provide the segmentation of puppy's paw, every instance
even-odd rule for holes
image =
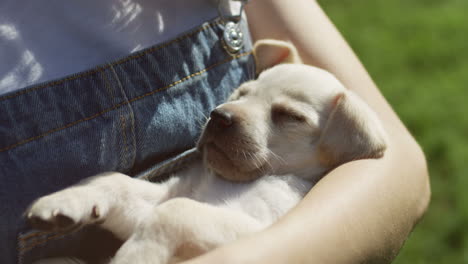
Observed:
[[[97,223],[104,220],[104,217],[108,210],[101,198],[97,196],[90,188],[84,187],[74,187],[40,198],[34,202],[24,214],[31,226],[38,229],[50,231],[55,231],[68,229],[88,224]]]

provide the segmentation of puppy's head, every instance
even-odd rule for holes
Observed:
[[[206,166],[228,180],[239,181],[252,180],[266,174],[282,174],[291,173],[307,178],[316,180],[327,171],[351,160],[382,157],[385,147],[384,132],[374,112],[361,100],[348,90],[331,74],[315,67],[291,63],[272,66],[279,62],[297,62],[297,53],[291,45],[275,41],[271,46],[269,41],[255,45],[255,50],[257,57],[257,66],[264,70],[255,81],[245,83],[235,90],[227,102],[213,110],[198,143],[198,148],[202,150]]]

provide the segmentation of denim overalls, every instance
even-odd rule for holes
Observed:
[[[215,19],[173,40],[138,52],[116,61],[79,73],[46,83],[32,86],[0,97],[0,240],[0,264],[30,263],[40,258],[59,256],[75,256],[86,259],[95,259],[105,257],[92,255],[97,247],[102,254],[109,256],[120,244],[108,233],[93,227],[65,233],[44,232],[28,229],[21,214],[34,199],[74,184],[84,178],[106,171],[119,171],[133,176],[154,177],[177,168],[183,159],[190,156],[201,127],[210,111],[225,100],[233,89],[243,82],[254,78],[255,66],[246,25],[242,24],[244,35],[244,45],[238,52],[227,49],[223,37],[225,23],[220,19]]]

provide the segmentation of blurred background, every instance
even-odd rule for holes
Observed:
[[[394,263],[398,264],[441,263],[468,263],[468,102],[468,6],[468,0],[318,0],[323,8],[351,45],[385,96],[424,149],[428,162],[431,178],[432,198],[430,207],[426,215],[413,232]]]

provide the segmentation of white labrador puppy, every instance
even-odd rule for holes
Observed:
[[[365,103],[348,90],[331,74],[318,68],[295,63],[300,62],[294,47],[287,43],[267,40],[257,43],[254,49],[258,68],[263,71],[256,80],[244,83],[232,94],[227,103],[221,105],[212,112],[198,143],[198,148],[203,152],[203,161],[180,172],[165,182],[158,184],[136,179],[114,172],[100,174],[77,185],[41,198],[34,202],[25,214],[32,224],[43,228],[62,229],[78,225],[97,224],[126,241],[110,263],[167,263],[174,260],[191,258],[247,234],[266,228],[298,203],[317,181],[328,171],[348,161],[365,158],[380,158],[386,148],[383,130],[376,116]],[[272,67],[279,62],[287,63]]]

